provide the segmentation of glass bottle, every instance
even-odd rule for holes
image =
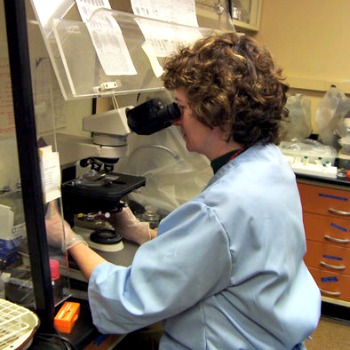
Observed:
[[[149,205],[145,207],[145,212],[142,214],[141,219],[142,221],[149,222],[151,230],[157,228],[160,220],[160,216],[157,212],[157,208],[151,205]]]
[[[49,264],[50,262],[51,281],[54,300],[54,304],[56,305],[61,302],[63,295],[63,289],[61,280],[60,271],[59,261],[55,259],[50,259]]]

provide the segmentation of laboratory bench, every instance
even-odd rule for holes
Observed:
[[[322,296],[322,314],[333,317],[350,320],[350,180],[346,178],[327,178],[310,175],[302,175],[296,174],[302,205],[307,247],[307,251],[304,259],[307,266],[320,289]]]
[[[56,332],[58,334],[46,334],[36,333],[34,337],[33,342],[29,349],[30,350],[44,350],[48,349],[57,350],[65,349],[88,350],[92,350],[96,349],[103,350],[111,349],[122,339],[122,335],[101,335],[94,326],[92,322],[89,306],[87,301],[78,299],[70,298],[69,301],[78,302],[80,305],[80,312],[79,317],[71,332],[69,334]],[[69,347],[68,344],[72,344],[74,347]]]
[[[328,316],[346,320],[350,320],[350,206],[350,181],[345,178],[336,179],[296,174],[297,180],[302,202],[307,244],[307,253],[305,257],[305,261],[311,273],[315,279],[322,293],[322,314]],[[105,350],[114,348],[123,337],[122,335],[101,335],[92,323],[86,292],[84,297],[84,287],[79,289],[79,284],[84,283],[79,276],[80,272],[73,268],[72,273],[73,278],[71,284],[73,297],[68,300],[80,302],[81,307],[80,316],[71,333],[60,335],[66,338],[74,345],[76,349],[87,350],[101,349]],[[124,240],[124,249],[118,252],[99,252],[107,261],[125,266],[130,265],[138,246]],[[60,340],[38,334],[29,350],[37,350],[46,349],[48,340],[50,340],[50,349],[65,349]],[[75,300],[74,296],[80,295],[81,297]]]
[[[71,296],[68,301],[76,302],[80,304],[80,311],[78,319],[70,333],[58,333],[54,335],[51,334],[45,335],[38,333],[34,336],[34,340],[29,350],[44,350],[48,349],[48,342],[51,350],[71,349],[69,347],[65,347],[65,343],[62,337],[67,339],[70,343],[74,345],[74,349],[79,350],[109,350],[114,348],[123,337],[123,335],[114,334],[112,335],[101,335],[92,322],[87,295],[87,283],[80,271],[73,264],[70,268],[71,276]],[[116,252],[106,252],[98,251],[99,254],[105,258],[109,262],[128,267],[131,263],[137,249],[139,245],[123,240],[124,249]],[[55,309],[55,315],[59,310],[62,304]]]
[[[346,178],[325,178],[312,175],[296,174],[297,182],[299,189],[302,203],[307,243],[307,250],[305,261],[311,273],[315,279],[322,293],[322,315],[343,319],[350,320],[350,180]],[[71,284],[73,296],[82,295],[78,300],[81,304],[81,313],[78,321],[69,335],[63,334],[79,349],[85,350],[104,349],[112,349],[123,337],[119,335],[101,335],[93,325],[87,299],[87,292],[77,287],[82,280],[79,276],[80,270],[72,268],[73,279]],[[124,249],[118,252],[99,252],[105,259],[113,263],[125,266],[130,265],[138,246],[124,240]],[[35,339],[30,350],[39,350],[44,348],[46,340],[40,337]]]

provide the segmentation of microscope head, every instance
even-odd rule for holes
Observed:
[[[126,109],[126,113],[128,125],[132,131],[139,135],[150,135],[156,132],[166,128],[172,125],[172,121],[180,117],[181,113],[177,104],[175,103],[171,103],[165,106],[160,98],[155,98],[141,104],[136,107],[131,109],[129,108]]]
[[[91,133],[92,139],[95,144],[103,146],[119,147],[123,147],[127,145],[127,137],[130,133],[130,131],[127,120],[126,115],[126,111],[131,107],[125,107],[123,108],[115,109],[100,113],[85,117],[83,120],[83,130]]]

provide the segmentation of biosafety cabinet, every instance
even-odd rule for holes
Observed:
[[[164,91],[160,79],[163,60],[177,45],[189,43],[213,31],[234,30],[230,16],[231,2],[204,0],[194,3],[195,16],[180,24],[163,17],[156,19],[145,16],[147,8],[139,8],[148,1],[101,1],[102,8],[82,7],[84,2],[68,0],[57,1],[25,0],[1,0],[0,75],[1,107],[0,136],[1,164],[0,187],[1,231],[0,242],[2,289],[7,299],[33,310],[40,318],[40,330],[45,333],[55,333],[53,320],[58,307],[67,299],[73,297],[66,255],[48,245],[45,228],[45,218],[50,202],[60,200],[60,187],[51,191],[48,185],[55,173],[47,174],[43,157],[57,153],[55,143],[47,143],[48,137],[54,137],[76,118],[95,112],[96,101],[105,98],[150,93],[154,96]],[[24,213],[23,232],[13,235],[14,217],[20,213]],[[169,2],[173,7],[166,7],[169,16],[178,11],[184,17],[184,9],[178,9],[180,2]],[[60,270],[59,291],[57,285],[55,267],[58,260]],[[192,1],[182,1],[184,5],[194,8]],[[78,100],[80,110],[77,114],[76,104]],[[150,6],[155,2],[149,1]]]
[[[145,15],[158,13],[156,8],[146,8],[153,2],[125,1],[111,1],[109,6],[88,9],[82,6],[76,6],[74,1],[70,0],[61,1],[61,6],[51,5],[51,20],[47,13],[47,3],[44,7],[40,1],[32,0],[33,6],[38,25],[34,26],[32,30],[40,30],[63,95],[66,99],[105,96],[163,89],[159,77],[160,67],[164,58],[173,50],[175,44],[185,44],[211,32],[214,28],[217,30],[233,28],[230,18],[227,14],[229,6],[224,1],[218,2],[205,0],[197,2],[196,6],[191,9],[191,1],[183,1],[185,8],[181,8],[181,4],[172,3],[164,14],[155,19]],[[189,17],[188,22],[179,24],[176,19]],[[198,15],[191,18],[188,14],[194,9]],[[133,9],[140,15],[133,15]],[[178,15],[173,18],[172,14]]]

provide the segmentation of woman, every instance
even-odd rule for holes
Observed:
[[[167,60],[162,77],[166,88],[173,91],[182,116],[173,122],[181,129],[188,151],[203,154],[211,161],[214,175],[203,192],[171,213],[160,223],[157,236],[127,210],[115,215],[111,222],[127,238],[141,244],[130,267],[126,268],[110,264],[91,251],[65,223],[69,252],[89,280],[89,298],[94,324],[104,333],[126,333],[162,321],[164,330],[159,349],[304,349],[303,341],[317,328],[320,312],[320,292],[302,260],[306,250],[301,206],[295,176],[277,146],[281,123],[288,115],[285,108],[287,87],[283,82],[280,69],[276,67],[268,51],[249,37],[227,33],[220,35],[213,35],[198,41],[192,48],[183,48]],[[60,218],[55,214],[47,223],[49,239],[53,244],[61,244]]]

